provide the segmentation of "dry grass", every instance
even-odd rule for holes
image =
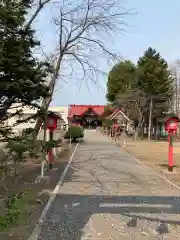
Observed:
[[[168,142],[153,141],[143,140],[139,140],[135,141],[130,139],[131,138],[127,138],[126,141],[126,146],[124,147],[126,151],[130,153],[135,157],[137,158],[146,165],[156,171],[163,173],[164,170],[167,170],[168,166]],[[168,175],[168,179],[169,178],[177,183],[180,183],[180,143],[178,142],[174,142],[174,152],[173,156],[174,164],[174,171],[177,173],[173,175]],[[121,138],[120,142],[122,146],[123,144],[123,140]]]
[[[5,182],[6,188],[9,190],[5,193],[4,188],[0,188],[0,193],[3,193],[3,197],[8,196],[10,193],[15,192],[17,193],[26,189],[29,190],[25,198],[25,203],[23,207],[23,212],[15,226],[13,226],[9,229],[7,229],[5,234],[0,233],[0,239],[5,240],[9,239],[14,240],[28,239],[30,235],[36,224],[36,223],[40,216],[43,209],[48,201],[49,195],[54,188],[68,162],[74,148],[74,145],[69,151],[68,147],[61,155],[61,156],[56,159],[52,167],[58,170],[46,173],[47,176],[49,176],[50,181],[46,182],[47,181],[42,181],[39,183],[35,183],[35,180],[38,175],[40,175],[41,161],[39,160],[30,160],[25,163],[19,172],[17,180],[15,181],[10,177],[7,178]],[[1,211],[2,214],[2,208]]]

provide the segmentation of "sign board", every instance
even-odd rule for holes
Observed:
[[[166,121],[165,126],[166,131],[171,132],[176,132],[178,127],[178,119],[174,117],[170,118]]]
[[[47,128],[52,131],[54,131],[57,127],[57,118],[52,116],[48,116],[47,121]]]
[[[114,128],[116,128],[116,130],[119,126],[118,122],[117,124],[116,122],[114,125]]]

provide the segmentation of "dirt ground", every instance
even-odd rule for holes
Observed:
[[[35,183],[36,178],[40,175],[41,164],[40,160],[36,160],[28,161],[23,167],[19,173],[16,181],[10,178],[5,183],[6,189],[0,187],[0,194],[3,194],[4,197],[13,192],[13,191],[18,192],[22,191],[27,190],[27,194],[25,197],[25,199],[22,213],[18,221],[15,226],[13,226],[5,232],[0,232],[0,240],[24,240],[28,239],[38,220],[48,200],[49,196],[51,192],[54,188],[58,181],[68,162],[73,150],[75,145],[71,145],[71,149],[66,148],[66,149],[60,156],[56,158],[53,164],[54,171],[46,172],[45,176],[49,176],[49,181],[42,181],[39,183]],[[2,208],[1,213],[2,215]]]
[[[168,168],[168,142],[166,141],[158,141],[138,140],[133,140],[130,138],[126,138],[126,144],[124,147],[124,140],[122,139],[120,140],[120,144],[124,149],[142,162],[149,167],[150,167],[155,171],[157,171],[163,174],[171,180],[177,183],[178,184],[180,184],[180,142],[174,142],[174,152],[173,156],[174,168],[174,174],[167,174],[166,172]]]

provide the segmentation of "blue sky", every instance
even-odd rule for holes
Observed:
[[[180,13],[179,15],[180,7],[180,0],[175,0],[171,1],[167,0],[124,0],[123,2],[126,7],[130,9],[135,9],[137,14],[127,17],[128,28],[126,28],[126,33],[120,35],[115,39],[113,39],[114,43],[114,48],[125,58],[136,62],[139,56],[141,56],[146,48],[151,47],[155,48],[170,63],[180,58]],[[88,88],[85,83],[81,86],[73,79],[69,78],[67,82],[61,81],[58,82],[55,94],[51,105],[56,106],[61,106],[71,104],[105,104],[106,102],[105,96],[106,92],[106,87],[107,77],[99,77],[98,81],[99,87],[91,83]],[[46,8],[40,15],[39,19],[37,19],[35,24],[38,36],[44,36],[41,39],[43,45],[47,52],[54,49],[54,30],[52,25],[50,22],[50,18],[52,9]],[[102,63],[102,68],[107,69],[107,74],[111,67]]]

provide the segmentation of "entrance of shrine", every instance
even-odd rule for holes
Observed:
[[[90,108],[89,107],[88,111],[87,111],[81,116],[74,116],[73,119],[73,123],[75,123],[80,125],[84,128],[89,129],[96,129],[97,127],[102,125],[102,124],[101,120],[100,120],[98,115]]]

